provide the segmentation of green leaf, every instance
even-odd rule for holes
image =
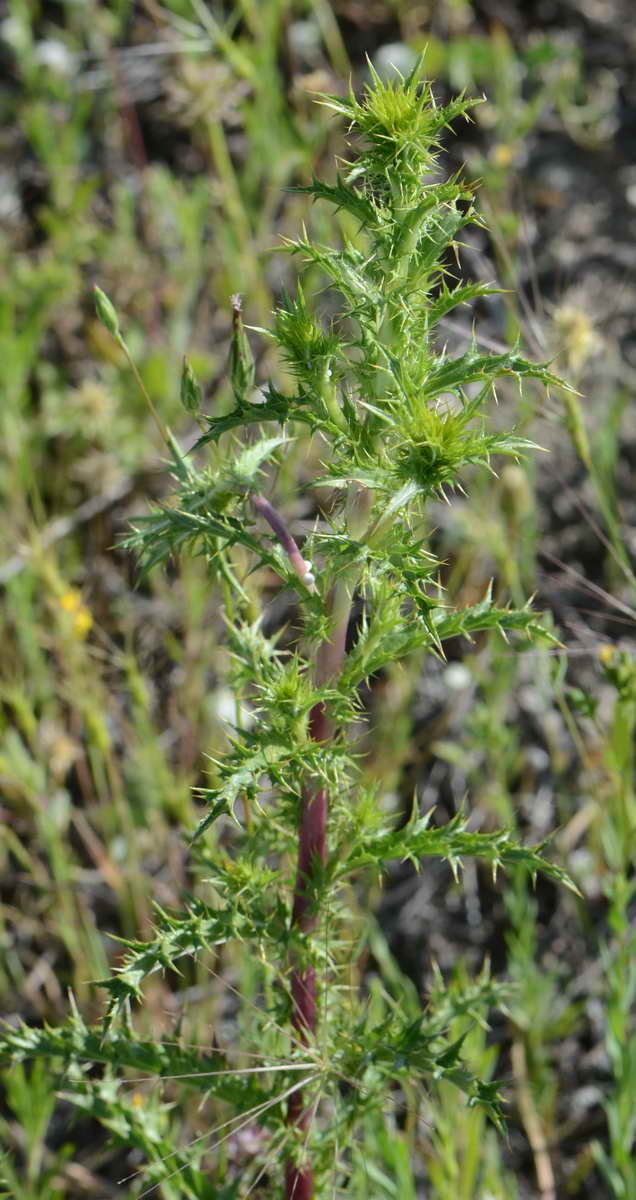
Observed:
[[[550,373],[545,364],[534,364],[511,352],[506,352],[498,355],[478,352],[471,350],[460,357],[442,362],[428,377],[424,386],[423,395],[434,397],[444,392],[455,392],[471,383],[482,381],[493,381],[504,376],[535,378],[547,385],[561,386],[558,378]]]
[[[311,195],[314,200],[324,199],[331,203],[337,212],[342,209],[360,221],[361,227],[373,227],[378,221],[378,212],[374,205],[359,192],[343,181],[342,175],[338,173],[336,186],[330,186],[313,176],[311,185],[289,188],[293,192]]]
[[[144,1041],[135,1039],[128,1029],[122,1031],[112,1030],[105,1036],[102,1030],[90,1029],[80,1020],[76,1018],[61,1029],[21,1026],[0,1031],[0,1062],[11,1064],[42,1059],[59,1060],[67,1068],[69,1064],[90,1067],[100,1063],[122,1070],[127,1068],[153,1079],[180,1077],[186,1088],[214,1094],[236,1105],[252,1098],[255,1085],[247,1079],[220,1074],[227,1063],[223,1052],[207,1053],[203,1050],[182,1047],[173,1040],[162,1041],[158,1039]],[[269,1092],[257,1085],[257,1094],[265,1098]]]
[[[468,831],[467,822],[461,813],[441,828],[430,828],[430,815],[412,821],[402,830],[375,834],[355,850],[343,869],[343,873],[371,863],[381,864],[396,859],[417,862],[420,857],[434,856],[446,859],[456,874],[464,856],[479,857],[489,863],[495,876],[499,867],[523,866],[534,877],[539,871],[567,887],[578,895],[578,889],[564,869],[544,858],[542,852],[546,843],[527,847],[515,841],[510,830],[481,833]]]
[[[160,920],[155,938],[147,942],[120,939],[128,950],[124,964],[109,979],[95,981],[109,993],[110,999],[104,1028],[108,1030],[113,1014],[132,1001],[141,1000],[143,981],[157,971],[178,970],[176,965],[183,955],[195,960],[212,947],[235,941],[267,939],[282,945],[286,942],[287,931],[280,912],[263,904],[259,908],[252,906],[249,913],[236,904],[217,910],[192,897],[187,908],[181,912],[171,915],[157,908]]]
[[[427,311],[428,326],[432,329],[442,317],[459,305],[465,304],[476,298],[503,293],[505,289],[498,288],[489,284],[479,283],[463,284],[451,289],[443,282],[439,294],[431,303]]]
[[[538,639],[546,644],[560,646],[559,640],[541,624],[540,617],[528,605],[522,609],[503,608],[495,605],[492,600],[492,584],[490,584],[484,599],[475,605],[458,610],[438,608],[431,613],[432,624],[441,642],[451,637],[464,636],[470,640],[472,634],[489,630],[497,630],[504,635],[509,631],[525,633],[529,638]]]
[[[289,443],[291,439],[285,436],[273,436],[275,437],[263,438],[248,446],[236,457],[231,465],[230,472],[232,478],[240,487],[247,487],[253,483],[262,463],[269,458],[278,447]]]

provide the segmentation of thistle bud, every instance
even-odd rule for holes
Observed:
[[[120,335],[118,319],[114,306],[106,294],[95,284],[93,288],[96,313],[99,320],[114,338],[118,338]]]
[[[202,395],[201,388],[189,362],[185,356],[183,360],[180,387],[180,400],[185,410],[191,415],[195,417],[200,413],[202,400]]]
[[[233,333],[229,359],[231,384],[238,405],[246,402],[254,387],[255,379],[255,366],[253,357],[243,324],[241,312],[241,298],[238,294],[231,297],[233,313]]]

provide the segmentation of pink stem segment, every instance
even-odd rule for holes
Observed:
[[[315,883],[326,863],[326,840],[328,809],[328,796],[324,786],[313,787],[310,780],[304,789],[300,816],[298,861],[291,920],[292,927],[309,934],[315,927],[318,917],[315,900]],[[294,966],[291,974],[292,1025],[301,1043],[306,1044],[315,1036],[317,1027],[316,968]],[[344,605],[331,641],[323,643],[319,651],[315,679],[319,685],[338,673],[344,656],[349,607]],[[313,1174],[310,1161],[299,1165],[289,1159],[286,1171],[286,1200],[310,1200],[313,1196]],[[300,1090],[289,1098],[287,1119],[289,1127],[305,1133],[309,1130],[311,1115]],[[325,704],[320,700],[310,711],[309,731],[313,742],[325,743],[332,734]]]
[[[309,779],[303,790],[299,823],[297,869],[290,926],[303,934],[310,934],[317,924],[316,886],[325,865],[328,800],[326,788]],[[345,583],[341,581],[334,589],[330,602],[335,624],[331,639],[323,642],[319,649],[316,664],[316,683],[319,688],[339,674],[344,656],[350,601]],[[315,1037],[317,1025],[317,1000],[315,967],[294,964],[291,975],[292,1026],[300,1043],[306,1045]],[[293,569],[306,588],[313,594],[316,590],[311,564],[304,559],[283,518],[265,497],[257,493],[251,497],[256,511],[267,521],[281,545]],[[285,1200],[312,1200],[314,1193],[313,1172],[310,1159],[299,1164],[290,1157],[286,1163]],[[300,1088],[290,1096],[288,1101],[287,1122],[290,1129],[306,1135],[311,1123],[311,1111]],[[325,703],[319,700],[309,714],[309,735],[314,742],[325,743],[332,734]]]
[[[328,807],[327,793],[323,786],[315,790],[309,784],[304,790],[300,817],[298,863],[291,919],[292,927],[307,934],[315,927],[317,919],[313,894],[315,875],[320,873],[326,859],[326,834]],[[317,1024],[316,977],[315,968],[294,966],[291,974],[292,1025],[301,1043],[306,1044],[315,1036]],[[310,1163],[297,1164],[288,1159],[286,1171],[286,1200],[310,1200],[313,1195],[313,1173]],[[310,1114],[300,1089],[289,1097],[287,1119],[289,1127],[307,1133],[310,1122]],[[313,741],[325,741],[330,734],[324,703],[317,703],[310,713],[310,731]]]
[[[282,517],[266,498],[259,494],[252,495],[252,501],[257,511],[268,523],[276,535],[296,574],[310,592],[315,593],[316,589],[310,563],[304,559],[295,540],[289,531]]]

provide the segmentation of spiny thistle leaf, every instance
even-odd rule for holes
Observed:
[[[374,205],[359,192],[355,191],[343,181],[339,172],[336,185],[330,186],[314,176],[311,185],[294,187],[289,190],[297,193],[311,195],[314,200],[324,199],[333,205],[336,211],[343,210],[360,221],[361,229],[371,227],[377,222],[378,213]]]
[[[505,290],[488,284],[480,283],[462,284],[449,289],[444,281],[438,295],[428,308],[428,319],[429,325],[432,329],[440,320],[456,307],[467,303],[474,299],[501,293]]]
[[[431,616],[431,621],[440,642],[452,637],[461,636],[470,639],[473,634],[497,629],[503,636],[509,631],[525,633],[532,640],[555,646],[560,646],[558,639],[541,622],[540,616],[528,606],[521,609],[503,608],[493,603],[491,583],[483,600],[476,604],[463,609],[435,609]]]
[[[534,878],[539,871],[578,894],[578,889],[564,869],[544,858],[542,852],[546,843],[527,847],[515,841],[511,830],[501,830],[490,833],[469,832],[467,827],[468,823],[460,813],[443,827],[430,828],[430,815],[411,822],[402,830],[376,834],[361,847],[355,850],[346,865],[347,873],[364,864],[382,864],[395,859],[417,862],[420,857],[434,856],[446,859],[456,874],[464,857],[480,857],[489,863],[495,877],[499,867],[523,866]]]
[[[381,1025],[373,1027],[366,1021],[358,1025],[351,1040],[345,1038],[334,1049],[334,1065],[354,1088],[358,1087],[368,1095],[376,1091],[384,1103],[388,1080],[399,1081],[402,1077],[413,1078],[420,1074],[436,1081],[446,1080],[466,1094],[469,1106],[480,1105],[496,1125],[503,1127],[502,1101],[498,1083],[485,1081],[476,1076],[462,1059],[461,1052],[466,1033],[451,1043],[424,1013],[413,1020],[391,1015]]]
[[[432,397],[448,391],[456,392],[472,383],[480,381],[493,381],[507,375],[519,378],[534,378],[546,385],[561,386],[559,379],[550,373],[545,364],[535,364],[512,352],[497,354],[481,353],[471,350],[458,358],[447,360],[443,358],[438,360],[439,364],[431,373],[426,381],[423,394]]]
[[[214,909],[194,897],[189,903],[189,908],[178,914],[170,915],[160,910],[160,925],[156,936],[152,941],[142,942],[121,939],[128,950],[124,964],[109,978],[96,982],[110,994],[107,1027],[113,1014],[128,1002],[142,999],[141,987],[144,979],[158,971],[169,970],[177,971],[177,961],[184,956],[195,958],[211,948],[231,941],[260,940],[274,941],[281,945],[287,941],[284,914],[278,909],[263,905],[248,912],[243,911],[240,906],[228,906],[222,909]]]

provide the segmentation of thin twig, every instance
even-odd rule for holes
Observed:
[[[121,480],[108,491],[85,501],[72,513],[54,519],[40,531],[34,534],[32,545],[22,547],[0,566],[0,586],[4,586],[12,579],[19,574],[38,553],[48,549],[58,541],[66,537],[81,525],[91,520],[131,493],[135,486],[135,480],[128,477]]]
[[[547,1142],[542,1122],[533,1100],[528,1072],[525,1045],[521,1039],[517,1038],[512,1042],[511,1053],[518,1107],[533,1155],[538,1188],[541,1200],[556,1200],[556,1191],[554,1175]]]

